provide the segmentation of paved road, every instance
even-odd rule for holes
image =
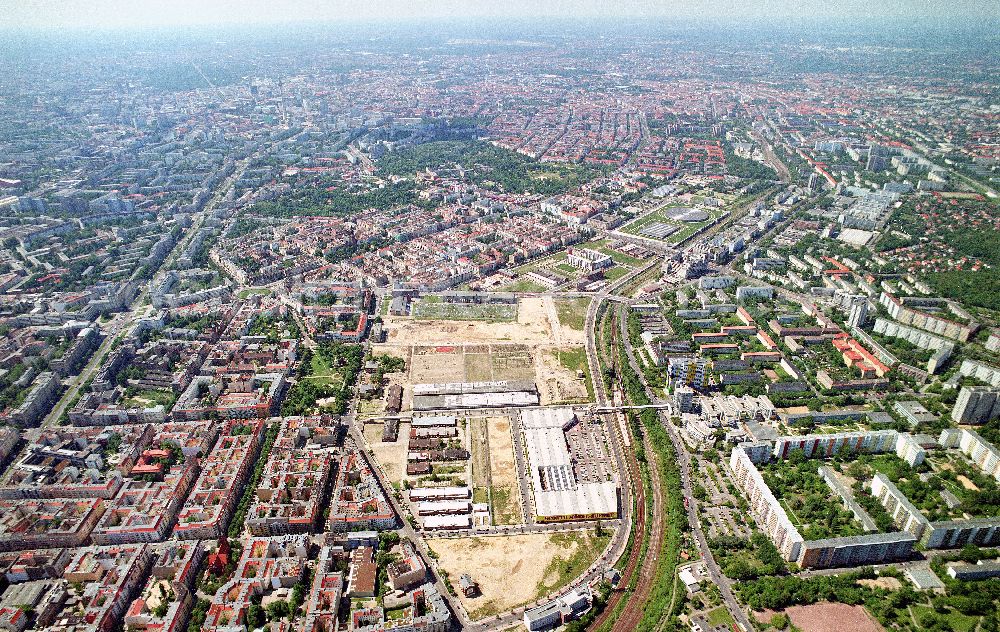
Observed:
[[[597,318],[603,301],[617,296],[615,292],[634,279],[644,274],[654,267],[661,265],[662,261],[660,257],[654,257],[651,261],[623,276],[609,285],[601,292],[595,295],[588,308],[584,329],[586,333],[586,349],[589,373],[594,386],[596,404],[601,405],[607,404],[607,394],[601,371],[597,353],[597,342],[595,338],[597,325]]]
[[[110,351],[114,343],[124,328],[134,322],[136,315],[134,311],[127,315],[120,314],[115,316],[107,334],[104,339],[80,373],[70,379],[64,394],[44,419],[41,425],[42,428],[48,428],[58,423],[59,419],[76,397],[82,387],[100,369],[104,359]]]
[[[356,417],[356,404],[357,398],[355,398],[347,420],[350,437],[358,447],[360,452],[377,478],[385,496],[402,523],[400,530],[401,537],[408,539],[415,544],[419,555],[428,569],[436,568],[424,538],[414,530],[407,518],[408,512],[404,511],[381,467],[369,458],[366,441]],[[467,615],[457,598],[451,594],[441,578],[439,572],[432,572],[435,587],[446,600],[462,627],[468,624],[469,620]]]
[[[672,410],[659,411],[660,422],[667,430],[677,456],[677,462],[680,469],[683,496],[688,500],[687,515],[690,528],[695,535],[701,556],[705,562],[712,582],[719,587],[724,603],[736,622],[747,632],[754,629],[749,619],[732,592],[730,580],[723,575],[710,550],[697,513],[697,502],[694,498],[691,477],[691,457],[677,430],[671,422]],[[644,383],[648,395],[653,403],[665,403],[655,389],[649,388],[628,337],[626,322],[622,317],[621,324],[621,336],[629,363],[632,369]]]
[[[145,303],[145,299],[148,294],[148,283],[135,299],[127,312],[113,315],[105,338],[80,373],[69,380],[67,389],[40,425],[44,428],[57,424],[63,413],[76,398],[82,388],[100,368],[119,336],[130,330],[137,320],[148,312],[149,307]],[[223,200],[227,192],[239,178],[257,153],[240,161],[233,173],[220,184],[212,198],[198,214],[192,226],[163,259],[165,265],[175,260],[177,253],[182,251],[184,245],[190,241],[204,222],[204,218]]]

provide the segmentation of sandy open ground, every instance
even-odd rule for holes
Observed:
[[[853,632],[883,632],[884,628],[861,606],[855,606],[837,603],[818,603],[813,605],[803,606],[793,606],[786,608],[783,612],[788,615],[793,625],[804,632],[843,632],[849,630]],[[760,622],[769,622],[775,611],[754,612],[755,616]]]
[[[474,321],[444,320],[415,320],[409,317],[391,316],[384,317],[384,324],[387,335],[385,346],[402,345],[449,345],[477,342],[506,341],[528,343],[534,342],[549,343],[556,341],[572,344],[584,344],[584,332],[560,326],[552,297],[520,298],[517,322],[493,323]]]
[[[418,383],[440,383],[470,381],[535,380],[542,404],[561,402],[584,401],[588,399],[586,384],[571,371],[561,366],[553,355],[554,350],[580,348],[585,342],[585,332],[560,324],[555,301],[550,296],[520,299],[517,323],[491,323],[475,321],[433,320],[414,320],[408,317],[385,317],[387,342],[373,346],[374,353],[387,353],[408,359],[406,377],[397,381],[404,385],[404,410],[408,410],[411,399],[409,386]]]
[[[980,489],[975,485],[976,484],[964,475],[957,475],[957,479],[963,486],[966,489],[974,491],[978,491]]]
[[[440,566],[448,572],[453,582],[457,582],[460,575],[467,572],[479,584],[482,595],[470,599],[459,592],[459,598],[470,615],[475,620],[514,608],[532,602],[539,597],[537,590],[540,582],[551,585],[551,578],[545,578],[546,570],[555,557],[568,557],[578,546],[575,542],[565,548],[552,543],[553,534],[539,533],[457,539],[429,539],[428,544],[439,557]]]
[[[533,380],[536,384],[542,404],[585,402],[590,400],[585,379],[578,378],[575,372],[563,366],[558,359],[559,349],[578,352],[582,347],[571,345],[557,346],[541,343],[525,344],[509,343],[446,345],[420,345],[407,348],[379,346],[375,348],[377,354],[385,348],[392,348],[396,354],[408,356],[407,373],[390,375],[392,382],[401,384],[404,388],[404,411],[410,408],[412,384],[517,380]]]
[[[577,378],[575,372],[568,369],[561,364],[558,359],[558,349],[553,348],[540,349],[537,355],[535,377],[541,404],[546,405],[557,403],[576,402],[588,401],[589,396],[585,380]]]
[[[416,347],[412,349],[409,371],[409,380],[411,384],[422,383],[443,383],[464,381],[465,372],[462,346],[428,346],[426,347]]]
[[[902,583],[898,578],[889,576],[870,579],[864,579],[858,580],[858,584],[874,588],[885,588],[891,590],[897,590],[902,587]]]
[[[517,489],[517,473],[513,450],[511,430],[511,421],[509,417],[502,416],[487,418],[490,455],[490,464],[492,481],[494,486],[509,486]]]
[[[410,423],[400,423],[399,430],[399,439],[393,443],[385,443],[381,441],[383,429],[383,423],[370,423],[364,425],[364,435],[370,446],[377,460],[382,466],[391,483],[398,483],[404,478],[406,469],[407,443],[410,427]]]
[[[524,519],[520,489],[517,480],[517,468],[513,450],[513,441],[511,433],[511,421],[509,417],[493,417],[488,420],[488,431],[490,454],[490,466],[492,486],[492,517],[494,524],[522,524]]]

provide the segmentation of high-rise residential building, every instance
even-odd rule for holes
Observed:
[[[960,391],[952,411],[952,417],[957,423],[968,424],[983,424],[1000,415],[1000,388],[988,386],[975,386],[973,387],[963,387]]]

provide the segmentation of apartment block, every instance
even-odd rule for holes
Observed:
[[[86,499],[38,499],[0,500],[0,551],[12,551],[32,549],[77,547],[83,545],[104,512],[103,502],[98,498]]]
[[[668,373],[672,381],[678,381],[688,386],[698,389],[704,388],[705,382],[707,364],[704,358],[696,356],[668,356],[667,361]]]
[[[961,388],[951,414],[953,420],[957,423],[978,425],[983,424],[1000,415],[1000,388],[988,386],[966,386]]]
[[[591,272],[612,267],[615,264],[610,256],[601,252],[585,248],[573,248],[568,251],[567,258],[567,263],[586,272]]]
[[[882,292],[879,298],[879,303],[886,308],[890,316],[904,325],[908,325],[922,329],[941,336],[962,342],[967,342],[979,330],[979,324],[970,320],[967,313],[964,314],[964,322],[948,319],[931,312],[921,310],[920,306],[939,308],[942,304],[961,317],[964,311],[953,302],[940,299],[927,299],[915,297],[907,297],[899,298],[887,292]]]
[[[394,528],[397,523],[397,518],[385,494],[364,453],[356,449],[352,449],[339,458],[336,477],[331,495],[329,516],[327,527],[330,532],[338,532],[362,530],[384,530]]]
[[[794,449],[802,450],[807,458],[820,458],[831,457],[843,450],[849,450],[855,452],[868,452],[877,453],[895,450],[898,433],[893,430],[868,432],[868,431],[779,437],[775,442],[773,454],[777,459],[785,459]]]
[[[215,539],[225,532],[252,469],[258,457],[265,427],[263,420],[252,423],[229,422],[214,446],[201,463],[201,472],[179,514],[173,535],[180,539]]]

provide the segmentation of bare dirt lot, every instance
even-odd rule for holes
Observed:
[[[536,384],[539,391],[541,405],[570,402],[585,401],[589,399],[588,389],[584,380],[577,378],[575,373],[561,364],[558,358],[558,350],[553,348],[539,352],[536,364]]]
[[[517,380],[536,380],[535,355],[531,346],[514,343],[497,343],[492,344],[436,345],[419,345],[408,349],[410,357],[408,374],[405,381],[402,374],[392,374],[399,377],[394,381],[406,384],[433,383]]]
[[[530,346],[518,344],[510,345],[490,345],[490,358],[493,380],[528,380],[535,379],[534,355]]]
[[[958,480],[966,489],[974,491],[978,491],[980,489],[975,485],[976,484],[964,475],[957,475]]]
[[[491,479],[491,503],[493,524],[520,524],[524,522],[520,490],[517,481],[517,468],[514,456],[511,429],[511,420],[507,417],[492,417],[487,420]]]
[[[487,353],[466,353],[464,357],[464,363],[465,377],[466,381],[493,381],[493,370],[490,355]]]
[[[383,429],[383,423],[369,423],[364,425],[364,435],[370,446],[377,460],[382,466],[391,483],[398,483],[404,478],[406,469],[407,441],[406,439],[409,435],[410,423],[401,423],[399,427],[399,440],[393,443],[385,443],[381,441]]]
[[[896,577],[887,576],[873,579],[862,579],[857,582],[859,584],[874,588],[885,588],[891,590],[899,590],[902,586],[902,582]]]
[[[786,608],[783,612],[788,615],[793,625],[804,632],[841,632],[847,630],[854,632],[883,632],[884,628],[861,606],[854,606],[836,603],[818,603],[813,605],[803,606],[793,606]],[[753,613],[760,622],[769,622],[775,612],[771,611]]]
[[[560,324],[553,299],[549,297],[524,298],[519,301],[518,313],[516,322],[493,323],[477,321],[439,320],[415,320],[409,317],[393,316],[384,317],[387,345],[429,345],[500,341],[533,342],[549,343],[560,340],[564,343],[579,344],[584,343],[584,332]]]
[[[562,567],[560,561],[580,557],[586,552],[589,558],[574,565],[572,573],[582,572],[593,560],[587,545],[596,541],[591,535],[570,533],[543,533],[456,539],[428,539],[429,547],[439,556],[440,566],[447,571],[454,583],[462,573],[468,573],[479,583],[482,595],[470,599],[459,593],[459,598],[474,621],[535,601],[541,595],[538,588],[549,588],[562,579],[569,581],[573,577],[554,577]]]
[[[555,301],[551,297],[521,298],[517,322],[506,323],[436,320],[416,320],[406,317],[386,317],[387,342],[373,346],[374,353],[387,353],[407,359],[407,372],[397,380],[404,385],[404,410],[410,408],[410,385],[420,383],[437,383],[469,381],[530,380],[536,381],[542,403],[580,402],[589,400],[586,382],[576,377],[576,371],[560,364],[553,356],[559,350],[581,349],[585,341],[584,332],[573,327],[575,321],[560,314]],[[573,308],[585,308],[586,301],[570,302]],[[565,313],[566,305],[559,305]]]
[[[492,417],[487,419],[490,454],[490,462],[492,481],[494,485],[505,485],[517,488],[517,479],[516,464],[514,459],[511,430],[511,421],[509,417]]]
[[[410,366],[410,383],[436,383],[459,382],[464,381],[465,375],[462,346],[415,346],[412,350]]]

